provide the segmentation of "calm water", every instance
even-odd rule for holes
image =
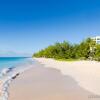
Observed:
[[[16,67],[18,65],[19,65],[29,62],[29,58],[23,57],[0,57],[0,72],[3,68]]]

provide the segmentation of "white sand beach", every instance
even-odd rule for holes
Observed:
[[[40,58],[36,58],[34,59],[38,61],[42,64],[33,64],[33,68],[30,69],[21,74],[14,80],[12,82],[10,85],[9,92],[9,100],[92,100],[99,100],[100,98],[95,95],[99,94],[99,81],[100,83],[99,74],[99,69],[100,63],[96,62],[82,61],[70,62],[58,61],[51,59]]]
[[[81,87],[82,87],[87,90],[96,94],[100,95],[100,62],[92,61],[77,61],[71,62],[73,61],[69,62],[63,61],[59,61],[51,59],[41,58],[36,58],[34,59],[45,65],[45,67],[50,68],[52,68],[59,69],[63,75],[68,75],[75,79]]]

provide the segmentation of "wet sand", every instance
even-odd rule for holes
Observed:
[[[31,69],[26,71],[17,77],[11,84],[9,89],[10,97],[9,95],[9,100],[92,100],[100,100],[98,99],[89,97],[89,96],[93,96],[94,94],[88,91],[87,91],[78,85],[78,83],[71,77],[67,75],[63,75],[60,70],[59,70],[52,68],[46,68],[42,65],[38,64],[31,68]]]

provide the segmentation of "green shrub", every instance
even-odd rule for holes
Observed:
[[[89,38],[87,38],[87,39],[83,41],[79,44],[73,44],[75,45],[68,43],[70,42],[63,41],[65,42],[60,43],[58,42],[53,45],[51,45],[44,49],[39,51],[39,52],[33,54],[33,57],[44,57],[48,58],[63,59],[79,59],[83,60],[90,59],[91,57],[92,61],[94,59],[100,61],[100,45],[96,44],[94,41]],[[90,47],[94,49],[93,50],[91,53],[90,48]],[[95,46],[95,50],[94,48]]]

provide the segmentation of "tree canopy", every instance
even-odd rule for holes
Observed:
[[[80,43],[78,44],[72,44],[66,41],[65,41],[61,43],[58,42],[53,45],[51,45],[44,49],[39,51],[39,52],[34,53],[33,56],[34,57],[44,57],[48,58],[63,59],[89,59],[91,58],[96,60],[100,60],[100,44],[96,44],[95,41],[91,40],[93,39],[88,38],[86,39]]]

